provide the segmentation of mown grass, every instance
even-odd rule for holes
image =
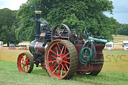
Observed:
[[[67,80],[61,80],[50,77],[49,76],[45,70],[41,70],[43,69],[40,67],[36,68],[35,66],[34,68],[32,72],[33,73],[28,74],[22,73],[18,71],[16,64],[16,62],[10,62],[4,61],[0,61],[0,85],[127,85],[128,83],[128,72],[119,72],[105,71],[99,72],[101,73],[97,76],[89,76],[85,75],[87,76],[77,75],[76,74],[71,78],[73,79]]]
[[[113,71],[124,72],[128,72],[128,51],[118,51],[112,50],[114,51],[103,51],[104,55],[104,63],[103,70],[108,71]]]
[[[122,50],[109,50],[111,51],[107,50],[104,50],[103,53],[106,54],[128,54],[128,53],[127,49],[126,51]]]

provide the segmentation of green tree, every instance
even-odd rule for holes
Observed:
[[[16,11],[13,11],[7,8],[3,8],[5,9],[0,9],[0,40],[3,41],[3,42],[8,44],[9,46],[9,43],[18,43],[18,40],[16,39],[15,30],[18,25],[17,26],[18,20],[16,18]]]
[[[120,24],[118,32],[118,34],[123,35],[128,35],[128,24]]]
[[[29,36],[33,36],[33,33],[32,29],[34,26],[34,24],[29,22],[31,20],[28,20],[33,17],[34,17],[34,10],[32,9],[30,9],[30,7],[39,6],[42,11],[42,17],[46,19],[49,23],[52,28],[57,24],[62,23],[66,24],[72,29],[89,29],[92,33],[94,35],[103,36],[108,39],[112,39],[112,37],[111,35],[117,32],[118,24],[118,23],[114,18],[110,18],[104,15],[103,12],[107,11],[111,13],[112,13],[112,9],[114,8],[112,4],[112,1],[106,0],[28,0],[28,2],[27,3],[22,5],[19,11],[19,17],[21,17],[21,22],[23,23],[25,22],[26,18],[30,18],[27,20],[28,23],[24,23],[28,25],[25,26],[26,31],[27,30],[29,30],[29,33],[25,35],[27,36],[25,37],[31,38],[33,38]],[[18,30],[21,29],[23,29],[22,25],[20,25]],[[20,37],[22,34],[21,35],[18,34]],[[32,34],[30,34],[31,32]]]
[[[34,27],[34,17],[33,19],[34,15],[34,11],[32,7],[30,6],[33,6],[28,4],[30,3],[25,3],[27,4],[23,4],[20,8],[20,9],[17,14],[17,16],[20,21],[18,24],[19,28],[18,26],[18,29],[16,29],[17,40],[18,39],[23,41],[24,40],[33,40],[34,38],[34,30],[35,32]]]

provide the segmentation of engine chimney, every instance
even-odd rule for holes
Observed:
[[[35,29],[36,31],[35,40],[38,41],[40,36],[40,23],[41,11],[37,11],[36,9],[35,13],[36,19],[35,18],[36,24]]]

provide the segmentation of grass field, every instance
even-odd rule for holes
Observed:
[[[15,61],[17,58],[18,54],[24,51],[25,50],[19,50],[17,51],[13,50],[9,50],[8,52],[4,50],[1,50],[0,53],[1,58],[3,54],[7,56],[6,59],[9,60],[9,59],[13,61],[14,62],[4,61],[0,60],[0,85],[128,85],[128,51],[103,51],[105,60],[103,68],[99,75],[95,77],[96,76],[88,76],[76,75],[76,74],[71,78],[73,79],[67,80],[60,80],[50,77],[44,69],[43,71],[41,67],[36,68],[35,66],[34,68],[32,72],[33,73],[28,74],[22,73],[18,71],[17,67],[17,63]]]
[[[106,71],[102,71],[97,77],[93,76],[88,76],[76,75],[76,74],[71,78],[73,79],[67,80],[60,80],[50,77],[49,76],[44,69],[43,71],[41,67],[36,68],[36,66],[33,70],[32,73],[28,74],[22,73],[18,71],[17,67],[15,62],[0,61],[0,85],[72,85],[70,84],[75,85],[127,85],[128,83],[128,72],[118,72]]]
[[[104,63],[103,70],[107,71],[111,71],[124,72],[128,72],[128,51],[116,51],[112,50],[114,51],[103,51],[104,55]]]

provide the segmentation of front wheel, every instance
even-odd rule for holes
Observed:
[[[45,57],[45,63],[48,74],[53,77],[60,79],[64,79],[71,78],[75,72],[77,68],[78,62],[78,55],[75,47],[70,41],[66,40],[55,40],[57,41],[53,41],[49,46],[47,49]]]
[[[33,59],[33,58],[29,53],[25,52],[26,53],[22,53],[18,56],[17,63],[18,70],[21,72],[27,73],[31,73],[31,72],[33,69],[34,64]]]

